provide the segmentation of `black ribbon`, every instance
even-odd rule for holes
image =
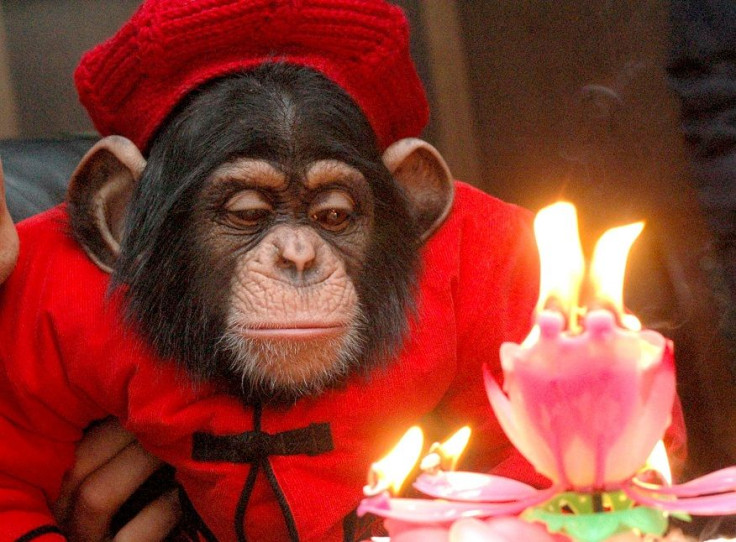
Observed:
[[[295,455],[304,454],[313,456],[332,451],[334,447],[329,423],[314,423],[305,427],[273,434],[257,430],[234,435],[219,436],[201,432],[193,434],[193,446],[192,457],[195,461],[208,462],[255,463],[272,455]]]

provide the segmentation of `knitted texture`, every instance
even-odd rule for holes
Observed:
[[[360,107],[370,122],[382,149],[402,137],[418,136],[428,121],[428,106],[423,88],[409,53],[408,24],[401,9],[382,0],[187,0],[147,0],[114,37],[85,53],[75,73],[75,80],[81,101],[102,135],[124,135],[145,150],[166,117],[187,94],[208,80],[270,61],[283,61],[316,69],[344,89]]]

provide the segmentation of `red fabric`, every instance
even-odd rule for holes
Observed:
[[[85,54],[74,76],[80,97],[101,135],[124,135],[144,149],[167,115],[184,96],[207,80],[261,64],[270,58],[315,68],[339,85],[353,98],[370,121],[382,148],[401,138],[418,135],[427,123],[429,112],[425,94],[409,53],[408,24],[401,9],[381,0],[190,0],[147,0],[114,37]]]

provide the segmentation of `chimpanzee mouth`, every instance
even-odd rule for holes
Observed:
[[[256,340],[300,340],[331,339],[347,333],[350,327],[345,324],[322,324],[318,325],[312,324],[300,324],[289,326],[278,326],[270,327],[264,326],[241,328],[242,335],[246,338]]]

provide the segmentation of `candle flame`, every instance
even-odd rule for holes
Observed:
[[[609,305],[619,316],[623,326],[634,331],[641,330],[641,324],[635,316],[624,312],[623,301],[623,285],[627,258],[632,245],[644,228],[644,222],[638,222],[632,224],[610,229],[601,236],[595,247],[589,273],[593,292],[593,296],[596,301]]]
[[[372,496],[390,489],[395,493],[399,492],[403,483],[417,462],[422,450],[424,438],[422,431],[418,426],[414,426],[409,429],[395,446],[385,457],[371,465],[368,483],[364,488],[364,495]]]
[[[556,310],[566,318],[566,329],[573,334],[581,331],[580,320],[586,309],[580,303],[581,287],[586,277],[586,267],[578,231],[578,223],[575,206],[567,202],[558,202],[539,211],[534,221],[534,230],[540,256],[540,293],[536,308],[537,312],[544,310]],[[631,330],[641,330],[641,324],[635,316],[625,313],[623,302],[623,285],[627,258],[632,245],[644,227],[643,221],[629,225],[613,228],[604,233],[597,242],[588,272],[588,278],[591,288],[591,303],[608,309],[615,313],[622,326]],[[535,326],[525,343],[531,341],[539,333]]]
[[[540,256],[540,294],[536,311],[552,308],[561,311],[566,317],[569,325],[573,330],[577,329],[578,297],[584,274],[585,265],[578,233],[578,223],[575,207],[569,202],[558,202],[539,211],[535,217],[534,230]]]
[[[665,481],[667,485],[671,485],[673,480],[670,466],[664,442],[660,439],[655,446],[646,462],[645,469],[653,470],[660,474]]]
[[[439,446],[439,448],[446,457],[450,457],[452,460],[452,471],[455,468],[460,457],[464,451],[469,441],[471,430],[469,426],[464,426]]]
[[[464,426],[442,443],[434,443],[430,448],[428,455],[423,458],[420,467],[422,471],[429,472],[440,470],[451,471],[455,470],[460,457],[465,450],[471,434],[471,430],[469,426]]]

